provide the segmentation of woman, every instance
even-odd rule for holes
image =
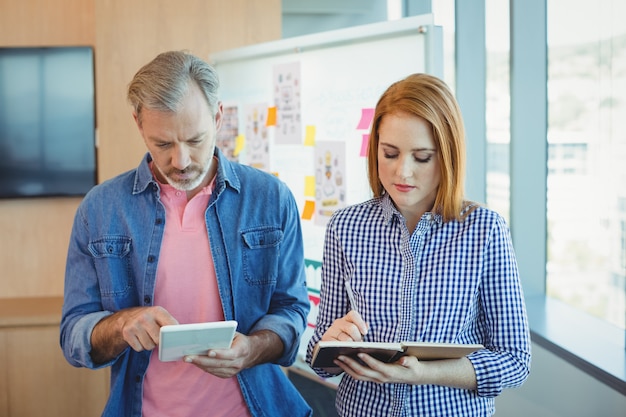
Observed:
[[[359,361],[341,355],[335,363],[345,374],[338,388],[336,406],[340,416],[490,416],[495,412],[494,399],[505,388],[519,386],[527,379],[530,366],[530,342],[526,312],[517,266],[508,228],[503,218],[495,212],[464,199],[465,137],[463,122],[457,102],[448,87],[438,78],[425,74],[414,74],[390,86],[381,97],[376,107],[370,138],[368,158],[368,176],[374,199],[337,211],[327,226],[323,258],[321,298],[316,330],[308,346],[307,359],[310,363],[313,348],[321,340],[390,342],[413,341],[448,343],[481,344],[486,348],[459,359],[420,361],[406,355],[390,365],[363,354]],[[322,377],[330,377],[329,369],[314,369]]]

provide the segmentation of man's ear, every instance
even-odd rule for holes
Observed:
[[[143,135],[143,131],[140,119],[136,112],[133,111],[132,116],[133,114],[133,118],[141,134]]]
[[[222,121],[223,111],[223,106],[222,102],[218,102],[217,111],[215,117],[215,121],[216,131],[218,131],[220,129]]]

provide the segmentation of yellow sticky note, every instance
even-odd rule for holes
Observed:
[[[306,200],[302,215],[303,216],[301,216],[303,220],[309,220],[312,218],[315,208],[315,202],[310,200]]]
[[[233,151],[233,155],[236,156],[242,151],[245,145],[245,135],[241,134],[235,138],[235,147]]]
[[[275,107],[269,107],[268,110],[266,126],[274,126],[276,125],[277,115],[277,108]]]
[[[316,127],[312,125],[307,125],[306,128],[304,146],[314,146],[315,144]]]
[[[307,197],[315,197],[315,176],[306,176],[305,179],[305,188],[304,195]]]

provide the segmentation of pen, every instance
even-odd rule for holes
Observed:
[[[354,296],[349,280],[345,280],[345,286],[346,290],[352,310],[358,312],[355,301]]]
[[[360,314],[356,307],[356,304],[353,291],[351,286],[349,280],[345,280],[345,286],[346,290],[352,310]],[[361,332],[362,336],[360,341],[365,341],[365,337],[367,333],[367,331],[363,332]]]

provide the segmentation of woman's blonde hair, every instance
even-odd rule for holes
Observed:
[[[378,151],[379,139],[378,132],[382,119],[389,114],[403,113],[420,117],[427,121],[431,127],[435,144],[440,160],[441,180],[438,189],[433,210],[442,216],[444,221],[461,220],[461,212],[466,204],[464,199],[465,161],[466,154],[464,125],[461,112],[457,102],[447,85],[440,79],[431,75],[420,73],[411,75],[391,85],[381,96],[376,107],[370,135],[368,154],[368,177],[371,188],[375,197],[383,195],[385,191],[379,177],[378,168]]]

